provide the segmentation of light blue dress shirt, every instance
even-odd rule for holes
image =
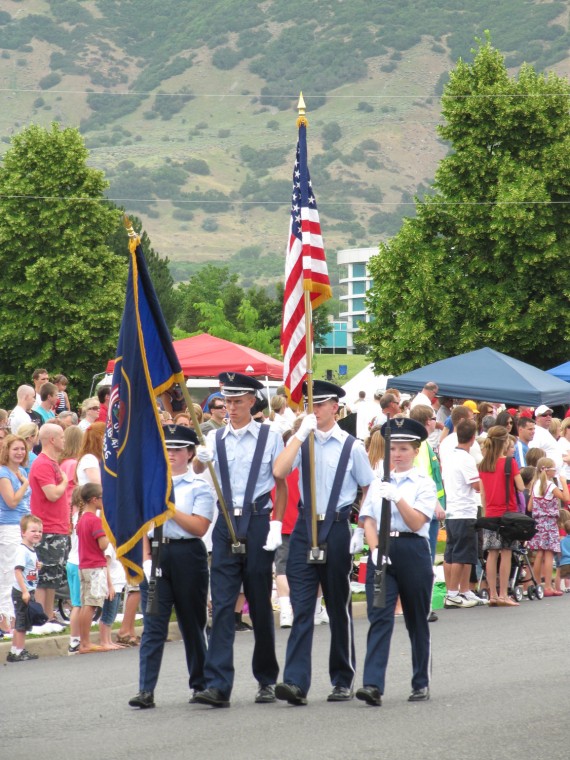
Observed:
[[[429,540],[430,522],[433,515],[437,496],[435,482],[429,477],[421,472],[415,467],[404,473],[396,473],[392,471],[390,478],[392,484],[396,486],[398,494],[398,501],[401,497],[416,510],[424,514],[428,518],[421,528],[415,532]],[[382,507],[382,499],[378,492],[382,480],[376,479],[369,488],[366,499],[360,510],[360,518],[371,517],[375,519],[379,530]],[[395,503],[391,501],[391,518],[390,531],[412,532],[403,519]]]
[[[232,508],[242,508],[247,483],[260,430],[260,425],[252,420],[247,427],[235,431],[229,422],[223,432],[228,464],[233,500]],[[270,430],[260,465],[253,496],[254,501],[262,495],[271,491],[275,484],[273,473],[273,465],[278,455],[283,450],[283,442],[281,436]],[[221,483],[218,455],[216,443],[216,431],[211,431],[206,438],[206,446],[213,451],[216,474]],[[270,511],[272,507],[270,500],[265,510]]]
[[[317,514],[324,514],[326,511],[338,463],[344,443],[349,434],[335,424],[329,437],[323,442],[319,440],[318,434],[315,435],[315,466]],[[356,440],[352,448],[346,471],[340,492],[336,508],[338,512],[342,507],[353,504],[356,498],[358,485],[365,487],[374,481],[374,473],[370,465],[367,454],[361,441]],[[292,470],[299,466],[300,475],[299,484],[302,498],[303,494],[303,477],[300,450],[294,461]]]
[[[214,511],[214,494],[206,480],[189,470],[186,474],[179,476],[173,476],[173,481],[176,510],[185,514],[203,516],[212,522]],[[171,539],[192,538],[199,538],[193,534],[186,531],[173,519],[168,519],[163,526],[163,537]]]

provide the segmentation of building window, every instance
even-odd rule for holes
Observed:
[[[366,292],[366,281],[357,281],[352,283],[352,291],[353,295],[364,295]]]
[[[363,263],[353,263],[352,266],[352,277],[357,278],[366,277],[366,265]]]
[[[352,299],[352,311],[354,312],[361,311],[365,311],[365,299],[363,298],[356,298]]]
[[[364,321],[362,317],[353,317],[352,320],[352,325],[353,329],[358,329],[359,327],[359,323]]]

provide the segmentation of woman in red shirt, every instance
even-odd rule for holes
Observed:
[[[504,426],[493,426],[489,431],[484,443],[484,455],[479,467],[481,483],[481,497],[483,514],[487,517],[501,517],[504,513],[517,511],[517,503],[516,490],[523,491],[524,485],[515,459],[511,458],[511,472],[509,477],[508,504],[505,468],[506,458],[505,453],[509,444],[509,432]],[[518,606],[517,602],[508,596],[508,585],[511,566],[512,542],[506,541],[497,531],[483,530],[483,549],[488,552],[486,564],[486,575],[490,593],[490,606]],[[500,554],[499,581],[499,593],[497,596],[497,566]]]

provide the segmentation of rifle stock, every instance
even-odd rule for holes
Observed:
[[[373,606],[376,608],[383,608],[386,604],[386,573],[388,560],[390,536],[391,510],[391,504],[390,500],[384,498],[382,501],[382,507],[378,538],[378,555],[377,559],[378,563],[374,575],[374,589]],[[383,465],[383,482],[390,482],[390,458],[391,430],[389,424],[389,416],[388,414],[384,437],[385,443],[385,449]]]

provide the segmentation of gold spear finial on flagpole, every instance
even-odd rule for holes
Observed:
[[[133,227],[129,217],[125,214],[123,217],[124,226],[128,234],[129,240],[129,250],[134,254],[136,247],[139,243],[140,239]]]
[[[297,127],[303,125],[306,127],[308,126],[308,122],[305,115],[306,106],[303,95],[301,90],[298,103],[297,108],[299,115],[297,121]]]

